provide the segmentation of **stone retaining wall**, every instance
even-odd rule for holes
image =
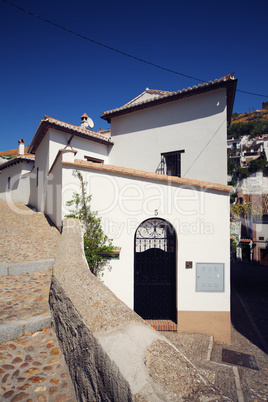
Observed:
[[[173,401],[190,400],[225,400],[216,389],[203,378],[192,364],[172,345],[160,334],[143,321],[138,315],[123,303],[100,281],[89,271],[83,252],[83,243],[80,222],[74,219],[64,219],[63,230],[57,250],[50,293],[50,304],[56,332],[73,380],[78,400],[83,401]]]

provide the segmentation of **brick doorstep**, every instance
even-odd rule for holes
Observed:
[[[148,324],[152,326],[155,330],[160,331],[177,331],[177,324],[170,320],[145,320]]]

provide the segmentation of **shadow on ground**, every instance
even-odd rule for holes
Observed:
[[[268,267],[246,263],[236,262],[231,265],[231,317],[232,323],[236,330],[244,336],[250,341],[265,352],[268,353],[268,321],[267,317],[268,307]],[[242,304],[243,309],[240,308]]]

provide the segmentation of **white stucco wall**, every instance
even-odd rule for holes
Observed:
[[[57,185],[57,186],[61,184],[61,178],[60,180],[58,172],[54,181],[52,174],[48,179],[47,175],[55,160],[60,149],[62,149],[66,146],[71,135],[55,129],[50,128],[42,140],[37,149],[35,155],[35,168],[32,173],[36,178],[37,172],[37,168],[39,169],[38,176],[38,186],[36,186],[36,180],[33,180],[31,184],[31,191],[30,202],[37,210],[45,213],[58,223],[58,213],[56,212],[58,203],[61,205],[61,200],[58,194],[58,186],[55,195],[48,195],[49,191],[51,194],[52,186]],[[102,144],[79,137],[74,136],[71,142],[72,147],[77,151],[76,158],[79,159],[84,159],[85,155],[100,159],[102,159],[107,162],[108,145]],[[51,179],[53,182],[51,187],[49,182]],[[51,196],[54,200],[52,203]],[[56,209],[54,211],[54,204]]]
[[[76,158],[79,159],[84,159],[85,155],[90,156],[94,158],[103,159],[106,164],[107,162],[108,146],[91,140],[82,138],[75,135],[71,141],[71,146],[77,151]],[[66,146],[71,136],[71,134],[61,132],[55,129],[49,129],[48,133],[50,138],[49,157],[49,168],[51,167],[58,152],[58,151]]]
[[[264,141],[263,139],[263,144],[266,157],[267,159],[268,157],[268,141],[266,138]],[[261,142],[261,140],[257,141],[260,142]]]
[[[260,237],[264,237],[264,240],[267,241],[268,239],[268,222],[265,221],[265,222],[260,223],[256,223],[254,228],[256,233],[256,240],[259,240]],[[262,246],[266,248],[266,244],[265,244]]]
[[[92,194],[92,210],[99,212],[105,233],[113,239],[113,245],[121,247],[120,260],[112,260],[104,272],[103,281],[123,302],[133,309],[134,269],[134,238],[136,229],[144,220],[155,217],[156,209],[159,217],[165,219],[174,226],[177,236],[177,310],[190,311],[230,311],[230,276],[229,253],[230,238],[229,227],[229,194],[222,194],[209,191],[204,192],[193,189],[182,188],[176,185],[171,186],[124,176],[109,175],[92,171],[88,172],[83,171],[88,182],[89,193]],[[225,263],[224,293],[213,293],[196,292],[196,266],[197,262]],[[67,212],[65,208],[66,202],[72,198],[72,193],[79,189],[78,183],[73,177],[71,168],[64,166],[63,173],[63,195],[62,199],[63,215]],[[185,261],[193,261],[193,269],[185,269]]]
[[[254,173],[247,178],[243,179],[239,182],[238,187],[240,187],[244,195],[245,194],[261,194],[268,193],[268,177],[264,177],[262,171]]]
[[[34,162],[28,162],[24,161],[12,166],[8,167],[5,169],[1,170],[0,177],[0,198],[11,202],[27,204],[29,203],[30,195],[30,182],[32,179],[32,174],[30,173],[33,166]],[[8,177],[10,177],[10,190],[8,190]]]
[[[61,230],[63,217],[62,216],[62,179],[61,158],[60,158],[58,162],[53,169],[52,173],[48,175],[48,179],[46,195],[46,213],[55,225]]]
[[[227,163],[226,148],[227,134],[226,111],[226,89],[219,89],[214,91],[198,95],[113,118],[111,123],[112,139],[115,144],[109,155],[109,164],[154,172],[160,167],[161,153],[182,150],[186,151],[181,157],[182,177],[227,184]]]
[[[36,179],[31,182],[30,204],[35,207],[38,211],[45,212],[46,184],[47,186],[47,175],[49,164],[49,135],[45,135],[35,153],[35,167],[32,173]],[[37,168],[38,170],[38,186],[37,183]]]

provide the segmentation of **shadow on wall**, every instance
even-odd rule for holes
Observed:
[[[126,123],[124,126],[123,130],[125,134],[150,129],[155,129],[181,123],[193,122],[193,121],[206,118],[223,112],[226,105],[225,94],[225,89],[221,89],[222,93],[215,90],[213,96],[211,92],[175,101],[150,108],[140,110],[138,114],[134,113],[127,115]],[[119,117],[121,127],[121,121]]]

